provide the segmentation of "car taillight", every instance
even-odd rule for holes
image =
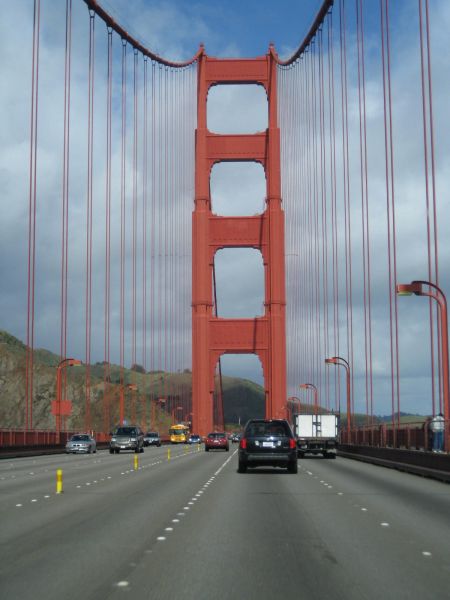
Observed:
[[[289,444],[290,449],[292,449],[296,448],[297,444],[295,439],[291,438],[290,437]]]
[[[240,448],[245,449],[247,448],[247,440],[244,438],[243,437],[240,441]]]

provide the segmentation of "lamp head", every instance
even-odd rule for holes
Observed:
[[[422,284],[418,282],[413,282],[409,284],[396,284],[396,291],[397,295],[401,296],[422,295]]]
[[[69,359],[68,360],[68,366],[78,366],[82,365],[82,361],[77,359],[71,359],[73,358]]]

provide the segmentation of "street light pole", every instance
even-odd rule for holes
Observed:
[[[308,383],[303,383],[305,384],[301,384],[298,386],[302,389],[312,389],[314,392],[314,412],[316,416],[318,413],[318,392],[317,388],[314,384]]]
[[[61,373],[64,368],[72,366],[78,366],[83,363],[79,360],[71,358],[67,358],[60,361],[57,367],[56,382],[56,443],[60,443],[61,419]]]
[[[122,427],[124,420],[124,406],[125,388],[130,390],[137,391],[138,388],[136,384],[128,384],[126,385],[122,384],[121,387],[120,393],[120,397],[119,418],[120,424]]]
[[[158,398],[160,399],[154,399],[152,403],[152,420],[151,427],[156,430],[156,405],[159,404],[160,406],[166,402],[166,399],[162,398]]]
[[[349,363],[343,358],[339,356],[324,359],[326,364],[333,364],[339,366],[343,366],[346,371],[346,385],[347,407],[347,442],[351,441],[350,440],[351,420],[351,397],[350,374],[350,370]]]
[[[448,319],[447,302],[446,297],[442,290],[436,285],[427,281],[416,280],[408,284],[398,284],[396,287],[397,294],[401,296],[409,296],[413,294],[419,296],[425,296],[433,299],[437,301],[440,310],[441,326],[441,372],[444,407],[445,430],[446,434],[444,437],[445,450],[448,451],[448,431],[450,415],[449,382],[449,356],[448,333]],[[428,291],[423,289],[423,285],[431,287],[435,292]]]
[[[295,396],[292,396],[287,398],[287,407],[288,417],[291,423],[293,420],[293,410],[291,407],[293,407],[294,405],[298,405],[299,415],[301,411],[301,402],[299,398]]]

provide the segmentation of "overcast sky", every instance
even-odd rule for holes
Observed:
[[[187,60],[203,42],[209,56],[251,57],[265,54],[271,41],[282,57],[288,57],[304,38],[322,1],[318,0],[287,0],[274,3],[263,0],[194,1],[112,0],[100,3],[133,35],[150,49],[171,60]],[[2,85],[0,91],[0,185],[2,205],[0,271],[2,286],[0,294],[0,326],[25,341],[27,260],[32,0],[19,0],[13,3],[0,2],[0,48]],[[37,243],[36,346],[59,352],[59,333],[62,149],[64,97],[64,1],[41,0],[41,18]],[[398,280],[427,279],[422,128],[416,3],[396,2],[391,18],[398,242]],[[391,410],[389,360],[384,169],[378,2],[372,1],[365,12],[367,99],[371,233],[371,252],[381,260],[373,267],[374,413],[383,415]],[[449,215],[450,130],[447,106],[450,95],[450,54],[449,50],[450,6],[445,0],[430,0],[439,241],[440,283],[445,292],[450,292],[450,222]],[[80,124],[75,117],[71,130],[71,278],[69,285],[69,353],[84,358],[84,232],[85,220],[86,118]],[[430,413],[430,371],[427,303],[421,298],[401,299],[399,306],[401,394],[403,411]],[[216,259],[219,316],[254,317],[263,312],[263,261],[256,251],[230,250],[220,252]],[[265,183],[261,166],[220,164],[213,168],[211,184],[213,210],[218,214],[258,214],[264,209]],[[254,132],[266,128],[267,109],[262,89],[248,87],[239,92],[231,88],[214,89],[209,98],[208,125],[213,132]],[[73,0],[72,115],[86,115],[88,17],[83,1]],[[355,66],[355,30],[350,21],[348,42],[350,149],[352,196],[355,223],[360,219],[359,176],[359,122]],[[364,371],[361,260],[361,232],[355,225],[354,257],[354,343],[355,407],[364,410]],[[99,272],[99,282],[94,282],[92,361],[103,360],[103,281]],[[262,372],[257,357],[223,357],[223,372],[262,382]],[[189,343],[158,305],[158,323],[172,329],[181,360],[187,359]],[[100,103],[105,94],[105,77],[96,78],[96,100],[101,118],[96,117],[95,145],[105,140],[105,124]],[[116,41],[114,90],[117,136],[120,132],[120,46]],[[105,32],[99,20],[96,24],[96,70],[105,73]],[[195,69],[186,75],[183,111],[195,104]],[[120,190],[120,143],[113,148],[113,186]],[[94,188],[104,197],[104,158],[98,159]],[[194,181],[188,177],[179,194],[186,199],[186,222],[190,225],[189,197]],[[94,256],[105,252],[101,226],[94,227]],[[120,236],[120,206],[114,205],[112,236]],[[111,360],[118,363],[117,330],[112,336]],[[190,312],[190,297],[184,296],[187,313],[179,312],[180,323]],[[299,395],[298,384],[291,376],[289,393]],[[113,299],[112,322],[118,323],[118,303]],[[129,347],[132,333],[128,328],[126,363],[132,362]],[[292,257],[299,251],[295,244],[286,251]],[[193,142],[186,119],[187,146]],[[157,274],[159,287],[171,286]],[[296,166],[286,161],[284,175]],[[349,14],[354,14],[354,1],[348,2]],[[133,57],[128,58],[129,82]],[[164,94],[166,80],[158,80]],[[341,339],[345,339],[344,323],[341,323]],[[161,118],[172,118],[170,108]],[[345,294],[343,279],[339,293]],[[131,327],[127,308],[127,327]]]

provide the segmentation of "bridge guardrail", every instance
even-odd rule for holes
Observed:
[[[392,423],[383,423],[352,428],[348,434],[346,430],[340,431],[340,443],[347,444],[358,446],[405,449],[427,451],[431,451],[432,447],[432,432],[430,428],[430,419],[404,424],[401,423],[397,426],[393,426]],[[450,421],[446,420],[445,425],[446,444],[443,446],[450,449]]]

